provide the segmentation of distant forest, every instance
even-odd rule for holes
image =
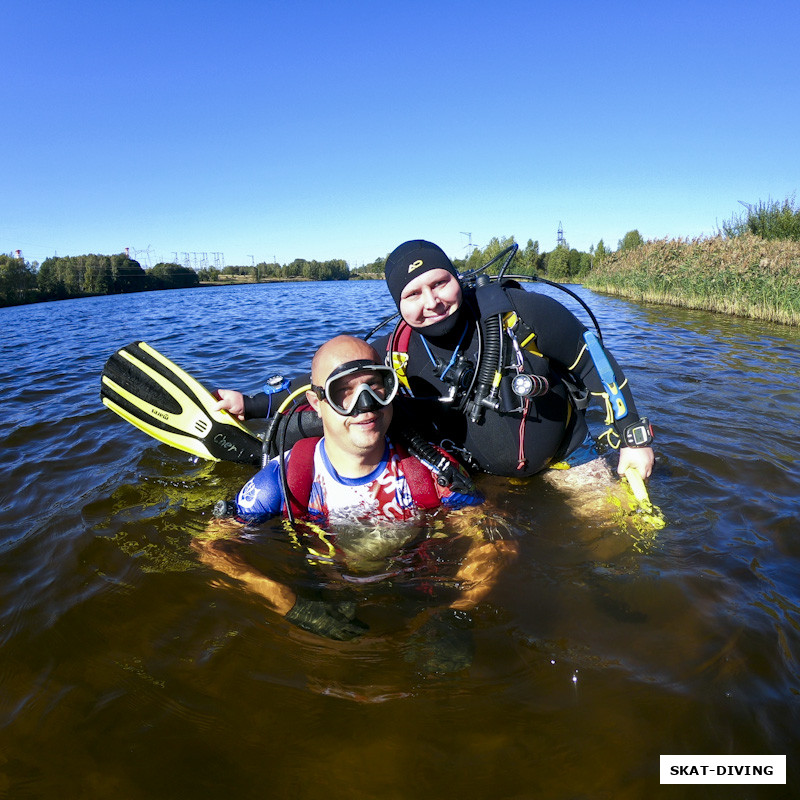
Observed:
[[[582,252],[572,248],[565,242],[548,252],[540,252],[539,242],[529,239],[524,247],[520,246],[509,269],[509,273],[530,276],[546,276],[549,280],[578,283],[582,281],[592,268],[595,259],[602,258],[610,252],[601,240],[596,247],[592,246],[589,252]],[[484,248],[475,247],[468,256],[462,259],[454,258],[453,262],[457,269],[462,273],[477,269],[488,263],[505,249],[516,243],[514,236],[507,237],[493,237]],[[386,258],[379,258],[374,262],[352,270],[354,274],[383,274]],[[621,249],[635,246],[643,241],[638,231],[632,231],[618,244]],[[488,271],[495,274],[502,264],[498,263]]]
[[[346,261],[339,259],[335,259],[322,262],[299,258],[286,265],[274,263],[261,262],[253,266],[227,266],[220,270],[213,268],[203,268],[198,271],[198,275],[201,281],[216,282],[227,277],[234,277],[246,278],[251,282],[258,282],[268,280],[286,280],[301,279],[321,281],[336,280],[348,280],[351,276],[351,272]]]
[[[380,258],[351,270],[345,260],[337,259],[322,262],[299,258],[286,265],[263,262],[250,266],[227,266],[223,269],[205,268],[198,271],[175,263],[160,263],[147,269],[124,253],[114,255],[89,255],[48,258],[40,264],[9,255],[0,255],[0,306],[101,295],[198,287],[201,283],[252,282],[283,280],[344,280],[382,277],[386,258]],[[587,253],[578,251],[563,243],[552,251],[540,253],[538,241],[528,240],[527,245],[520,248],[509,271],[515,274],[546,276],[553,281],[581,282],[591,269],[596,259],[601,259],[609,252],[601,241]],[[467,258],[454,260],[455,267],[463,272],[482,266],[515,241],[513,237],[494,237],[485,248],[475,247]],[[643,243],[638,231],[631,231],[619,244],[621,250]]]
[[[194,270],[175,264],[160,263],[147,270],[124,253],[110,256],[92,254],[79,256],[48,258],[40,265],[6,255],[0,255],[0,306],[16,305],[34,302],[66,299],[89,296],[147,291],[151,290],[194,287],[199,285],[199,278]]]
[[[144,270],[139,262],[122,253],[117,255],[89,255],[49,258],[40,264],[0,253],[0,307],[41,301],[154,290],[197,287],[202,283],[245,283],[280,280],[341,280],[383,277],[385,257],[352,269],[341,258],[321,262],[299,258],[286,265],[263,262],[249,266],[228,266],[222,269],[204,268],[198,271],[175,263],[160,263]],[[539,242],[529,239],[524,247],[519,248],[507,274],[546,277],[550,280],[568,283],[592,283],[592,277],[602,273],[605,266],[645,252],[644,241],[638,230],[631,230],[619,241],[615,250],[606,247],[602,239],[586,253],[571,248],[561,235],[559,245],[550,252],[540,252]],[[760,201],[756,204],[742,203],[748,211],[725,222],[715,237],[730,242],[749,235],[762,240],[800,241],[800,211],[793,196],[782,201]],[[483,249],[475,246],[466,258],[452,260],[461,273],[482,267],[515,242],[514,237],[494,237]]]

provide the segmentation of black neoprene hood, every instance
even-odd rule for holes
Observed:
[[[435,269],[443,269],[458,278],[458,274],[450,259],[439,246],[431,242],[423,240],[410,240],[398,246],[388,257],[385,266],[385,275],[388,289],[399,309],[401,295],[406,285],[423,273]]]

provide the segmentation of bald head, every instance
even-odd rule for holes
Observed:
[[[374,348],[362,340],[351,336],[337,336],[320,347],[312,360],[312,388],[305,393],[308,402],[321,418],[324,432],[323,446],[331,464],[342,475],[353,478],[370,474],[383,459],[386,446],[386,434],[392,418],[392,404],[384,404],[379,398],[386,385],[372,376],[379,370],[370,368],[370,364],[380,365],[382,360]],[[362,362],[353,373],[341,372],[341,377],[335,378],[331,387],[334,397],[330,396],[328,387],[322,390],[333,372],[349,362]]]
[[[365,341],[352,336],[342,335],[329,340],[318,349],[313,357],[311,373],[313,383],[321,387],[334,370],[343,364],[352,361],[367,359],[376,364],[381,364],[382,360],[375,349]]]

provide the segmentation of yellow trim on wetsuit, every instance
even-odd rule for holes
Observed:
[[[548,358],[534,347],[536,336],[535,332],[531,332],[523,341],[519,342],[519,347],[526,350],[530,353],[539,357]],[[507,312],[503,318],[503,323],[506,330],[510,331],[517,325],[519,318],[515,312]]]
[[[577,367],[587,349],[587,344],[586,346],[585,342],[578,356],[571,366],[567,369],[571,372],[574,371]]]
[[[395,351],[391,351],[391,365],[397,375],[400,382],[404,387],[410,391],[410,385],[408,379],[406,370],[409,360],[409,356],[407,352]]]

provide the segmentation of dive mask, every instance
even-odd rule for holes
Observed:
[[[326,380],[324,386],[311,385],[311,389],[318,398],[325,401],[337,413],[343,416],[352,416],[389,405],[397,394],[399,383],[396,373],[391,367],[364,359],[344,363],[335,369]]]

